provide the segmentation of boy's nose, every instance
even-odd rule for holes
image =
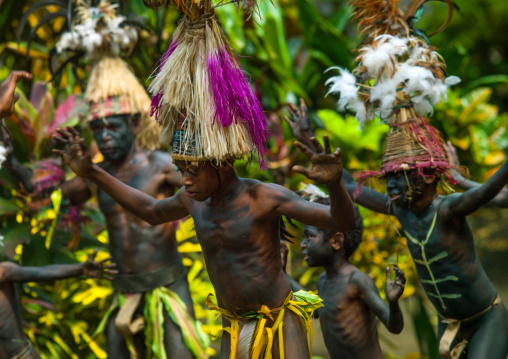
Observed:
[[[188,176],[184,174],[182,177],[182,185],[185,186],[191,186],[193,183],[189,176]]]

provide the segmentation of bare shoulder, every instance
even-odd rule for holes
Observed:
[[[152,151],[148,152],[148,155],[151,161],[156,162],[156,163],[161,165],[172,166],[173,164],[173,160],[170,154],[170,153],[164,151],[154,150],[156,151]]]
[[[373,289],[371,288],[376,288],[375,284],[371,277],[366,274],[355,267],[350,279],[350,284],[354,285],[360,292],[363,292],[368,291]]]
[[[446,218],[450,217],[452,208],[456,203],[462,195],[462,193],[455,193],[445,196],[441,196],[439,197],[441,201],[439,204],[439,216],[442,218]]]
[[[299,196],[292,191],[283,186],[276,184],[270,183],[266,183],[259,181],[250,179],[246,180],[251,182],[250,186],[253,191],[264,197],[274,199],[291,197],[295,197],[299,198]]]
[[[174,167],[173,160],[171,156],[168,152],[161,151],[155,150],[157,151],[147,151],[147,155],[150,162],[156,165],[164,171],[164,170],[168,171],[175,170]]]

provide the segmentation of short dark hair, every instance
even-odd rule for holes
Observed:
[[[355,230],[343,233],[344,235],[344,246],[346,257],[349,258],[357,249],[362,240],[364,226],[363,225],[363,218],[359,212],[359,208],[355,205],[353,205],[356,217]],[[330,200],[327,196],[326,198],[320,198],[314,202],[326,205],[330,205]],[[331,237],[337,232],[333,232],[326,229],[321,228],[319,229],[325,233],[326,239]]]

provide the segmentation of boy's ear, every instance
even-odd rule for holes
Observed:
[[[329,242],[334,250],[337,251],[343,246],[344,237],[343,233],[339,232],[337,232],[329,238]]]

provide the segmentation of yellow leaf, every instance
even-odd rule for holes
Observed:
[[[179,226],[176,232],[176,236],[177,242],[181,242],[187,239],[189,239],[195,237],[196,235],[194,228],[194,222],[192,218],[193,217],[190,217],[184,221],[179,223]]]
[[[197,252],[201,252],[202,250],[200,245],[188,242],[187,242],[178,246],[178,249],[180,253],[186,253]]]

